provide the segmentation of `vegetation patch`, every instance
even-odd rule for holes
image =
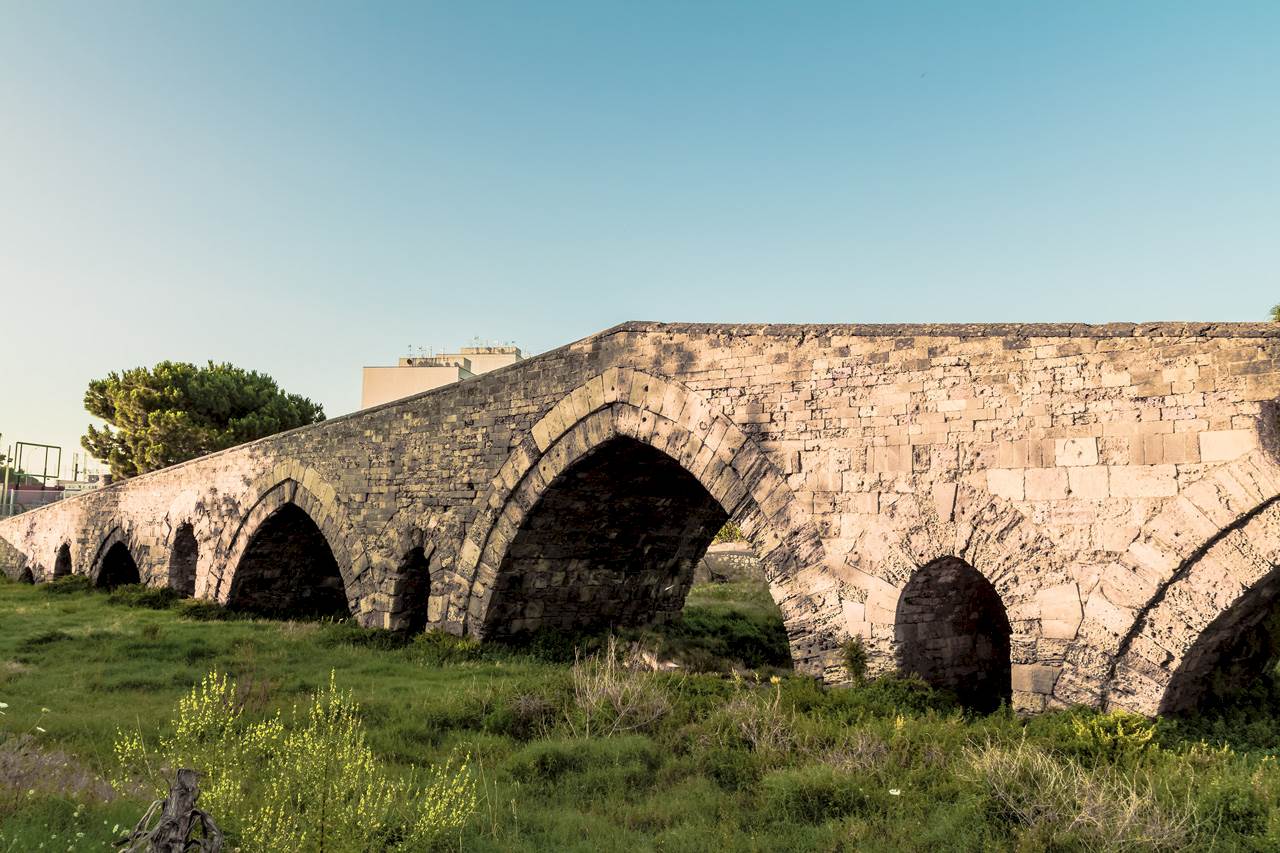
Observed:
[[[682,626],[592,634],[581,644],[495,645],[435,632],[409,638],[340,621],[274,622],[234,613],[215,626],[192,613],[227,614],[220,606],[186,600],[152,610],[146,596],[46,593],[47,587],[0,583],[0,660],[7,661],[0,687],[0,850],[105,849],[139,818],[175,766],[192,764],[208,774],[202,803],[244,850],[319,849],[309,827],[325,826],[326,850],[663,850],[1054,851],[1263,850],[1280,848],[1280,695],[1270,674],[1201,714],[1157,720],[1075,709],[1022,719],[1006,710],[977,715],[915,678],[869,678],[835,690],[771,665],[744,667],[746,641],[702,636],[690,624],[721,632],[724,623],[692,616],[701,608],[725,608],[745,622],[777,617],[765,590],[749,586],[699,587],[691,593]],[[705,673],[678,663],[690,649],[707,649],[725,668]],[[334,804],[317,821],[315,802]],[[284,841],[259,841],[268,830]]]

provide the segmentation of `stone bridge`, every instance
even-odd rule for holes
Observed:
[[[628,323],[511,367],[410,398],[220,452],[0,522],[0,556],[9,575],[37,581],[77,572],[104,586],[138,580],[242,608],[282,614],[351,613],[363,624],[494,638],[535,630],[634,624],[678,614],[696,562],[725,519],[736,521],[764,563],[798,670],[840,682],[843,644],[862,637],[873,671],[910,670],[982,707],[1007,699],[1024,711],[1078,703],[1156,713],[1195,705],[1224,660],[1248,666],[1258,631],[1280,589],[1280,468],[1274,455],[1274,399],[1280,395],[1280,327],[1234,324],[794,326]]]

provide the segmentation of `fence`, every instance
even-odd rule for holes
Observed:
[[[78,492],[64,490],[59,488],[43,488],[35,487],[11,488],[0,494],[0,518],[7,517],[53,503]]]

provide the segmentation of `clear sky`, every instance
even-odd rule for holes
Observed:
[[[627,319],[784,322],[1260,320],[1280,297],[1280,2],[603,2],[67,2],[0,0],[0,310],[4,314],[0,404],[1,440],[49,441],[75,450],[88,417],[79,402],[90,377],[164,359],[229,361],[266,372],[338,415],[358,407],[361,365],[393,362],[411,344],[451,349],[478,335],[539,352]]]

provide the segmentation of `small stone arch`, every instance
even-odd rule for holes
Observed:
[[[919,676],[933,686],[953,690],[965,706],[987,713],[1012,700],[1011,663],[1011,626],[1004,605],[992,584],[972,566],[958,557],[941,557],[918,569],[904,587],[896,609],[895,640],[901,671]]]
[[[872,671],[881,673],[912,668],[904,665],[900,644],[904,636],[902,604],[910,584],[926,569],[959,561],[974,571],[991,588],[1010,633],[1009,668],[1012,674],[1012,704],[1020,710],[1042,710],[1058,677],[1064,641],[1074,637],[1081,623],[1079,588],[1053,542],[1010,501],[962,482],[938,481],[918,494],[895,495],[892,514],[869,519],[860,539],[847,558],[847,573],[866,596],[860,611],[861,630]],[[1003,667],[993,683],[1000,682],[999,699],[1010,698]],[[993,616],[988,623],[1000,624]]]
[[[71,555],[69,542],[63,542],[57,549],[53,563],[53,569],[52,578],[55,579],[73,574],[73,565]]]
[[[431,544],[424,545],[413,545],[406,550],[397,568],[399,587],[397,598],[397,610],[392,613],[392,621],[408,633],[421,633],[439,615],[432,612]]]
[[[192,522],[183,522],[175,529],[170,550],[170,556],[168,568],[168,586],[185,597],[194,597],[199,557],[199,546]]]
[[[142,583],[143,581],[138,561],[138,551],[131,532],[123,526],[115,526],[101,542],[87,573],[94,586],[110,589],[120,585]]]
[[[35,577],[30,566],[25,566],[19,574],[17,579],[19,583],[34,585],[35,583]]]
[[[287,465],[274,469],[273,474],[285,469],[286,477],[267,485],[259,485],[252,491],[257,497],[238,524],[228,528],[217,548],[218,553],[225,555],[221,560],[221,570],[210,584],[215,599],[224,605],[230,603],[237,586],[237,577],[247,550],[265,524],[284,520],[299,521],[303,518],[314,527],[331,554],[342,586],[348,612],[353,615],[363,615],[362,606],[367,599],[361,595],[362,576],[367,568],[367,560],[362,549],[357,550],[357,540],[343,510],[337,503],[335,491],[313,469]],[[288,475],[295,473],[302,479]]]
[[[430,627],[443,627],[443,617],[450,594],[456,592],[456,574],[445,567],[436,543],[439,539],[461,538],[461,528],[449,519],[449,513],[411,519],[411,511],[401,509],[394,514],[382,532],[366,550],[383,599],[389,602],[388,611],[381,625],[392,630],[418,633]]]
[[[706,400],[676,382],[627,368],[611,368],[569,393],[522,436],[484,494],[459,555],[458,574],[467,595],[450,603],[450,621],[474,636],[484,636],[500,571],[515,539],[557,478],[600,449],[623,439],[661,455],[699,485],[742,530],[766,566],[772,593],[786,622],[797,669],[817,674],[836,669],[834,652],[844,638],[838,585],[824,564],[824,552],[815,528],[798,506],[781,474],[754,442]]]
[[[18,572],[29,563],[27,556],[16,548],[8,541],[0,536],[0,571],[11,579],[16,579]]]

